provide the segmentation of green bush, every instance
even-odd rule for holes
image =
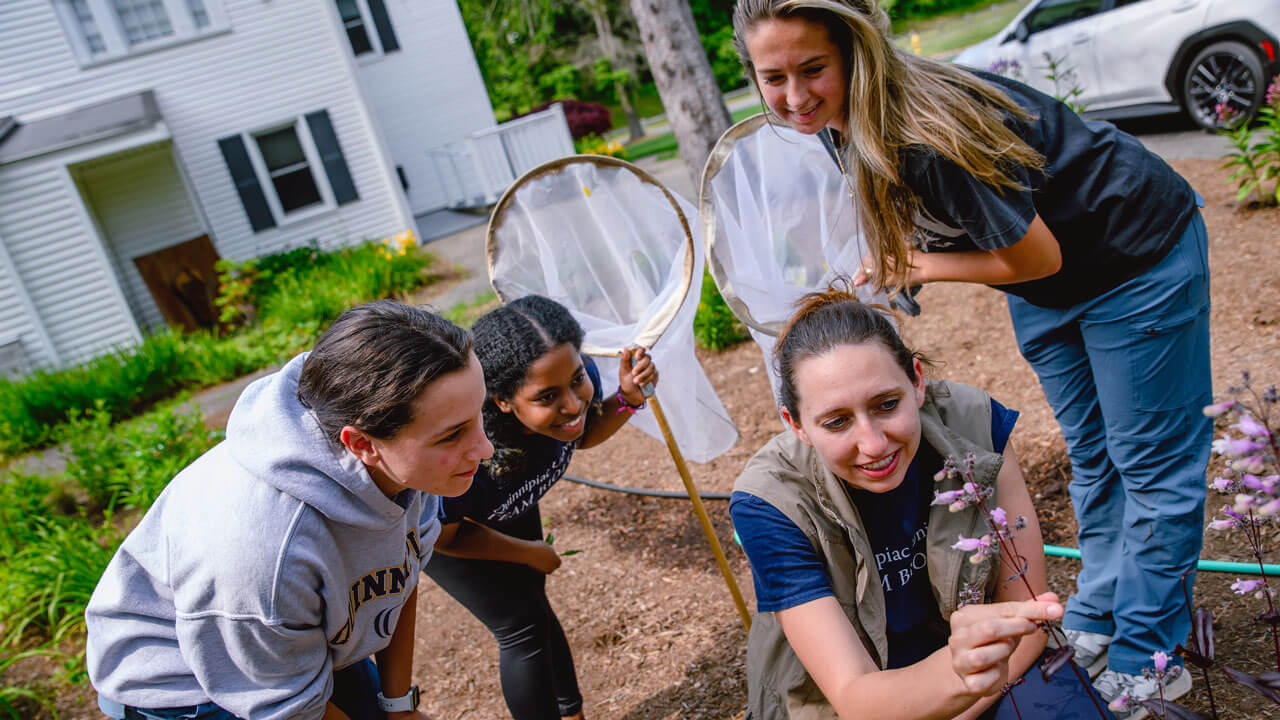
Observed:
[[[198,408],[179,415],[176,405],[171,405],[113,427],[110,412],[94,410],[72,418],[60,433],[68,447],[66,476],[85,492],[93,509],[111,508],[116,506],[145,511],[174,476],[220,440],[223,433],[206,429]]]
[[[703,348],[713,350],[722,350],[749,339],[749,335],[746,328],[734,315],[719,293],[715,284],[709,273],[704,272],[701,288],[701,295],[694,322],[694,332],[697,343]]]
[[[135,348],[121,350],[77,366],[56,371],[39,371],[19,381],[0,379],[0,454],[15,454],[51,443],[68,417],[94,410],[118,418],[130,417],[184,388],[206,387],[282,362],[311,344],[341,312],[355,305],[407,292],[426,283],[434,257],[417,247],[412,232],[332,252],[321,252],[311,245],[247,262],[222,264],[220,306],[227,322],[257,321],[228,336],[206,331],[186,334],[172,328],[151,335]]]
[[[53,429],[65,421],[68,413],[98,406],[113,414],[128,415],[171,393],[185,381],[185,360],[182,335],[171,329],[147,337],[140,345],[130,349],[116,351],[80,365],[58,371],[39,371],[19,381],[0,380],[0,452],[10,453],[42,445],[52,439]]]

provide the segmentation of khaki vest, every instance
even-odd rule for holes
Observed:
[[[857,510],[840,480],[825,467],[816,452],[788,431],[775,437],[753,456],[735,483],[734,490],[757,496],[784,514],[807,536],[830,574],[835,597],[873,659],[883,669],[888,657],[884,595],[874,555]],[[753,720],[829,720],[838,717],[790,647],[773,613],[757,613],[749,635],[747,665],[749,689],[749,717]],[[975,453],[974,479],[993,487],[1004,458],[992,451],[990,396],[976,387],[943,381],[930,381],[921,414],[922,438],[942,456],[962,460],[970,450]],[[999,577],[996,557],[977,565],[968,561],[968,554],[951,548],[960,534],[974,538],[987,532],[984,518],[976,507],[953,513],[945,506],[933,506],[929,512],[926,554],[929,579],[943,619],[948,619],[958,604],[959,593],[967,586],[983,588],[986,599],[993,597]],[[927,477],[919,479],[940,491],[960,489],[961,481],[950,478],[938,483]],[[994,508],[997,499],[993,495],[987,502]]]

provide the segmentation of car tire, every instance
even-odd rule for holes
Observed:
[[[1205,129],[1218,130],[1225,126],[1217,111],[1218,105],[1225,104],[1233,110],[1230,122],[1235,123],[1235,118],[1244,117],[1246,122],[1252,119],[1262,104],[1266,85],[1260,58],[1245,44],[1234,41],[1219,41],[1206,46],[1194,56],[1183,75],[1182,94],[1184,110],[1196,124]]]

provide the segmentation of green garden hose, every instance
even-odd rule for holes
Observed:
[[[1260,567],[1257,563],[1249,563],[1209,560],[1201,559],[1196,566],[1199,571],[1212,572],[1262,575],[1264,571],[1267,575],[1280,577],[1280,564],[1266,564]],[[627,494],[652,497],[687,499],[688,495],[684,492],[652,490],[624,487],[587,479],[565,475],[565,479],[593,487]],[[1079,549],[1045,544],[1044,549],[1046,556],[1080,559],[1081,555]],[[729,500],[729,493],[701,493],[702,499]],[[738,534],[734,530],[733,537],[736,543],[741,546]]]
[[[1209,572],[1234,573],[1258,575],[1262,575],[1264,567],[1267,575],[1280,576],[1280,565],[1274,564],[1267,564],[1261,567],[1256,563],[1232,562],[1200,559],[1197,565],[1198,570]],[[1046,556],[1080,559],[1081,555],[1079,549],[1049,545],[1045,545],[1044,549]]]

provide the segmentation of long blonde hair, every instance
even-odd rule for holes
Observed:
[[[1022,185],[1008,171],[1019,166],[1041,171],[1046,160],[1004,123],[1009,116],[1022,121],[1034,118],[999,89],[963,69],[897,49],[888,39],[889,18],[874,0],[737,0],[733,17],[735,46],[751,79],[759,90],[745,35],[761,20],[801,19],[822,25],[845,57],[850,84],[846,100],[844,164],[856,190],[862,226],[880,270],[877,279],[881,287],[901,288],[907,279],[910,239],[915,231],[920,199],[902,180],[899,164],[901,151],[912,146],[928,146],[993,188],[1022,189]]]

